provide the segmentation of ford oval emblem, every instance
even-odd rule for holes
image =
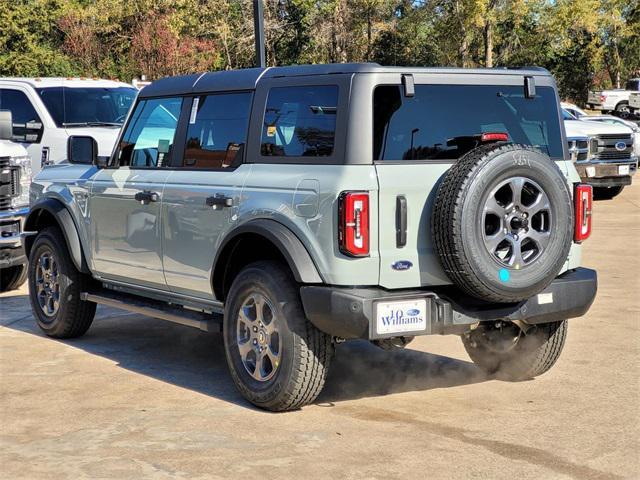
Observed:
[[[407,310],[407,315],[410,316],[416,316],[420,314],[420,310],[416,309],[411,309]]]
[[[615,144],[615,149],[619,151],[623,151],[627,149],[627,144],[624,142],[620,141]]]
[[[408,270],[413,266],[412,262],[411,262],[407,260],[399,260],[401,261],[397,261],[390,266],[395,270],[400,271]]]

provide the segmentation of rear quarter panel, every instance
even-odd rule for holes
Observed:
[[[242,190],[242,199],[237,221],[238,225],[257,219],[264,218],[274,220],[288,227],[301,241],[310,254],[323,281],[328,284],[339,285],[377,285],[379,268],[378,247],[378,225],[376,220],[378,208],[377,193],[378,187],[375,169],[372,165],[320,165],[254,164]],[[338,229],[338,196],[344,190],[370,191],[370,210],[372,215],[370,257],[362,258],[352,258],[344,255],[339,251],[337,235]]]

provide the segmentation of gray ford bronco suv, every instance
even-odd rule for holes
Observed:
[[[596,294],[596,272],[581,267],[581,245],[591,230],[591,187],[582,184],[569,157],[555,81],[547,71],[535,68],[474,70],[383,67],[375,64],[332,64],[217,72],[158,80],[142,90],[132,108],[108,163],[98,160],[96,144],[90,137],[70,137],[68,145],[69,164],[45,168],[33,182],[24,243],[29,259],[30,298],[37,323],[48,336],[65,339],[85,334],[100,303],[210,331],[221,331],[231,376],[242,396],[258,407],[276,411],[295,409],[314,401],[324,385],[336,343],[353,339],[369,340],[384,348],[402,348],[416,335],[459,334],[472,360],[490,373],[516,380],[542,374],[555,363],[563,347],[569,319],[586,313]]]

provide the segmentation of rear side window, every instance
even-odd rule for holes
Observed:
[[[338,86],[334,85],[322,86],[278,87],[270,89],[267,102],[262,130],[261,149],[262,156],[303,157],[316,157],[329,156],[333,153],[335,135],[338,95]]]
[[[498,132],[508,134],[509,141],[535,146],[553,158],[563,159],[563,148],[555,92],[551,87],[538,87],[535,99],[525,99],[523,86],[445,85],[415,85],[415,97],[403,97],[400,86],[377,86],[374,93],[374,160],[455,160],[478,145],[478,137],[483,133]]]
[[[216,169],[236,166],[241,162],[246,139],[251,106],[251,92],[240,93],[220,94],[196,97],[193,102],[186,140],[186,145],[182,167],[202,169]]]
[[[126,128],[120,147],[119,166],[144,167],[162,167],[168,165],[171,158],[174,139],[182,104],[182,98],[163,98],[157,99],[143,100],[137,104]]]
[[[625,90],[638,91],[640,90],[640,79],[638,79],[628,80],[625,86]]]

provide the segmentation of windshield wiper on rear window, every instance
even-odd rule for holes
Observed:
[[[108,126],[118,127],[122,126],[122,123],[114,122],[99,122],[93,121],[95,122],[72,122],[62,123],[63,127],[83,127]]]

